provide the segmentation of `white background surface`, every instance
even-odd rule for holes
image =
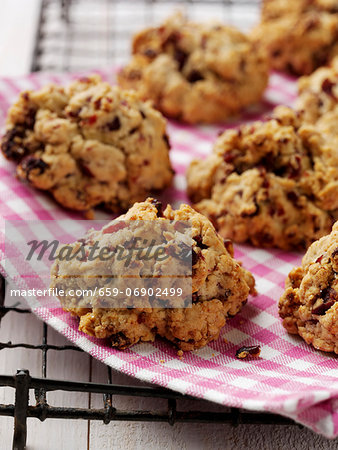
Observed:
[[[36,27],[38,16],[38,12],[40,0],[0,0],[0,76],[12,76],[25,74],[29,70],[33,48]]]
[[[35,419],[28,419],[28,449],[127,449],[255,449],[264,450],[289,448],[298,450],[321,449],[333,450],[338,448],[337,441],[330,441],[316,435],[308,430],[295,427],[271,426],[240,426],[236,428],[227,425],[205,424],[180,424],[172,427],[167,424],[151,423],[112,423],[107,426],[98,422],[50,420],[42,423]],[[0,0],[0,76],[9,76],[22,75],[29,70],[36,28],[39,0]],[[94,361],[91,366],[88,355],[74,351],[62,352],[50,351],[48,355],[48,377],[82,381],[106,381],[106,370],[103,364]],[[24,342],[36,344],[41,343],[42,323],[34,317],[10,313],[1,321],[0,342]],[[33,376],[40,376],[41,352],[34,350],[10,350],[0,350],[0,372],[4,374],[14,374],[18,368],[27,368]],[[91,396],[82,393],[68,394],[53,393],[48,396],[48,401],[53,404],[62,406],[73,405],[85,407],[92,406],[102,407],[102,396]],[[123,409],[165,409],[166,403],[159,400],[154,401],[147,399],[129,399],[121,397],[113,399],[114,406]],[[11,449],[13,419],[0,417],[0,449]],[[137,385],[142,383],[130,379],[126,376],[116,373],[112,382],[116,383]],[[14,402],[12,390],[0,388],[0,403]],[[68,343],[65,339],[51,329],[48,337],[50,343],[61,345]],[[204,403],[204,408],[217,411],[221,408]],[[193,403],[187,401],[188,408],[193,408]],[[201,402],[196,407],[201,408]]]

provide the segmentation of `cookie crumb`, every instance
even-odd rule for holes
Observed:
[[[261,350],[260,345],[255,345],[257,346],[244,346],[240,348],[236,351],[236,355],[235,355],[237,359],[244,359],[250,356],[255,357],[259,357],[260,355]]]
[[[160,360],[160,363],[164,363],[165,361],[164,360]]]
[[[226,338],[223,338],[223,340],[225,344],[229,342],[228,341]]]
[[[178,350],[177,355],[179,358],[182,358],[184,353],[183,352],[182,350]]]

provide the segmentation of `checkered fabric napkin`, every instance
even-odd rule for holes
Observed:
[[[36,314],[78,346],[111,367],[134,377],[194,396],[233,407],[241,407],[251,410],[275,412],[292,418],[318,432],[332,438],[338,435],[338,374],[337,357],[314,350],[298,337],[288,335],[283,328],[277,312],[277,302],[282,293],[285,277],[293,266],[300,263],[301,255],[274,250],[269,251],[236,245],[236,255],[255,276],[259,295],[250,299],[239,315],[229,320],[221,333],[219,340],[198,351],[188,352],[180,360],[171,344],[159,339],[155,343],[139,344],[123,352],[112,348],[106,343],[81,333],[77,330],[77,321],[59,308],[48,309],[39,305],[37,300],[27,299]],[[0,167],[0,193],[1,239],[2,245],[0,260],[4,273],[4,219],[81,219],[80,215],[63,210],[46,195],[22,184],[13,177],[15,166],[1,158]],[[174,185],[160,199],[175,205],[186,201],[184,173],[191,159],[197,157],[203,158],[211,151],[212,143],[217,135],[225,126],[193,127],[172,122],[168,126],[172,146],[171,159],[176,172]],[[0,79],[0,126],[4,123],[7,108],[21,90],[38,88],[47,82],[67,83],[74,75],[59,75],[37,74],[18,79]],[[292,79],[273,74],[263,102],[260,106],[246,112],[242,119],[247,121],[258,118],[278,103],[291,104],[295,98],[296,86]],[[239,360],[235,358],[236,349],[244,345],[261,344],[261,357],[257,359]],[[113,82],[113,76],[108,72],[100,72],[103,77]],[[28,288],[30,280],[22,279],[20,283],[22,288]],[[226,126],[232,127],[241,122],[235,121]]]

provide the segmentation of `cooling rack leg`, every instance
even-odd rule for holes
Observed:
[[[30,378],[28,370],[18,370],[15,376],[15,398],[14,423],[13,450],[22,450],[26,448],[27,426],[27,413],[29,401],[29,380]]]

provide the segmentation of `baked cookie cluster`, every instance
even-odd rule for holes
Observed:
[[[89,335],[110,340],[113,346],[123,349],[139,342],[153,341],[157,335],[165,338],[183,350],[190,350],[202,347],[218,338],[221,329],[224,325],[227,317],[235,315],[246,301],[250,293],[255,294],[254,277],[233,258],[233,251],[231,243],[222,239],[217,233],[210,221],[187,205],[181,205],[180,209],[174,211],[169,204],[163,212],[161,203],[149,197],[145,202],[137,203],[124,215],[104,227],[99,231],[93,231],[76,243],[72,244],[75,252],[81,244],[86,249],[94,241],[106,246],[110,242],[114,247],[118,241],[125,248],[129,230],[120,225],[125,221],[153,221],[156,226],[169,220],[175,223],[189,222],[189,231],[192,271],[192,307],[182,308],[165,307],[159,308],[144,307],[140,308],[108,308],[97,307],[98,298],[94,295],[85,299],[93,307],[79,308],[80,303],[72,303],[73,299],[61,297],[60,301],[64,308],[79,318],[79,329]],[[80,287],[84,276],[85,280],[84,286],[88,287],[86,276],[97,272],[97,266],[101,263],[101,272],[105,267],[107,273],[111,273],[110,262],[101,262],[96,259],[91,263],[83,263],[74,259],[70,262],[56,260],[52,269],[52,287],[67,290],[67,287]],[[169,250],[169,259],[155,267],[158,273],[167,273],[167,267],[179,263],[175,259],[175,252]],[[135,269],[134,280],[141,279],[144,269],[142,260]],[[168,235],[168,242],[172,242],[172,236]],[[71,274],[82,275],[71,278]]]
[[[332,142],[331,135],[309,124],[304,123],[292,109],[281,106],[276,108],[271,118],[267,121],[244,125],[239,128],[225,131],[217,140],[212,154],[205,161],[193,161],[188,171],[188,192],[197,210],[210,218],[221,235],[240,243],[248,241],[257,246],[264,247],[277,247],[288,250],[306,247],[330,231],[338,208],[338,148]]]
[[[338,235],[338,221],[333,227],[332,232],[311,245],[303,258],[301,266],[296,268],[291,271],[286,281],[286,289],[279,303],[279,313],[283,320],[283,325],[289,333],[298,334],[309,344],[322,351],[338,353]]]
[[[304,75],[312,73],[315,69],[329,62],[334,56],[338,55],[338,5],[337,0],[298,0],[294,1],[282,0],[263,0],[261,22],[252,32],[252,38],[267,51],[271,68],[297,75]]]
[[[1,141],[1,151],[6,158],[17,163],[17,176],[34,187],[50,192],[58,203],[67,208],[87,212],[99,205],[113,212],[124,211],[137,200],[143,200],[151,190],[160,190],[170,185],[173,175],[169,157],[169,141],[167,136],[165,119],[147,103],[141,101],[135,93],[125,91],[101,81],[100,76],[90,76],[75,81],[65,88],[57,85],[51,85],[35,92],[29,91],[21,93],[19,99],[9,110],[7,122],[7,130]]]
[[[144,30],[134,37],[132,49],[133,53],[132,61],[120,72],[118,79],[121,87],[136,90],[143,99],[151,99],[155,107],[168,117],[190,123],[204,122],[209,123],[221,121],[238,112],[244,107],[259,101],[268,82],[268,67],[265,51],[236,29],[216,23],[197,24],[189,21],[180,14],[175,14],[161,26]]]
[[[23,92],[9,111],[6,132],[1,141],[1,151],[6,158],[15,162],[18,178],[37,188],[51,193],[60,206],[84,212],[91,218],[93,207],[100,206],[112,212],[129,211],[98,231],[91,230],[81,239],[67,247],[83,253],[85,259],[56,260],[52,268],[52,288],[65,291],[85,290],[97,283],[104,288],[116,269],[124,270],[123,261],[116,259],[89,259],[88,255],[94,242],[107,249],[129,248],[133,238],[144,238],[149,232],[165,240],[166,259],[150,270],[145,261],[132,261],[132,279],[139,290],[146,284],[148,270],[158,284],[161,276],[184,264],[176,259],[181,248],[190,250],[192,273],[189,279],[189,306],[178,307],[174,299],[158,299],[160,306],[153,304],[153,295],[136,304],[134,295],[122,299],[122,306],[113,307],[108,294],[95,289],[80,298],[66,295],[59,298],[62,307],[79,319],[79,330],[100,339],[108,339],[115,348],[124,349],[137,343],[154,341],[157,336],[163,337],[182,350],[198,349],[218,338],[227,318],[236,315],[256,288],[254,278],[234,257],[231,241],[288,250],[309,248],[300,267],[291,271],[286,282],[286,290],[279,302],[279,311],[287,331],[298,334],[317,349],[338,353],[338,222],[331,228],[338,216],[338,0],[263,0],[262,22],[248,38],[236,29],[216,23],[195,24],[177,13],[159,27],[147,29],[134,36],[132,60],[118,75],[119,87],[113,87],[96,76],[84,77],[65,87],[50,85],[40,90]],[[193,124],[223,121],[243,108],[260,100],[268,82],[269,67],[303,76],[299,81],[299,96],[295,110],[282,106],[277,107],[270,118],[226,131],[216,140],[213,151],[205,161],[193,161],[187,173],[188,193],[196,209],[184,204],[176,211],[169,204],[164,211],[160,202],[150,198],[141,203],[151,191],[164,189],[172,183],[173,173],[169,158],[169,141],[162,113],[171,118]],[[260,354],[257,345],[239,349],[237,357]],[[165,221],[174,222],[174,231],[165,230]],[[178,234],[183,239],[180,245],[175,240]],[[124,226],[130,220],[135,227]],[[330,66],[317,68],[329,62]]]

